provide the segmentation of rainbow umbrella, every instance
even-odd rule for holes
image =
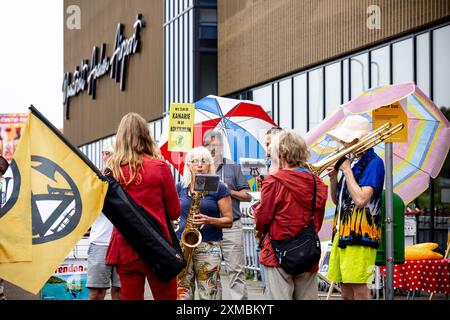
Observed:
[[[372,111],[380,107],[389,105],[397,102],[401,105],[407,116],[408,128],[408,142],[402,143],[393,143],[393,182],[394,192],[398,194],[407,205],[428,188],[430,177],[436,178],[440,172],[449,150],[450,142],[450,123],[435,104],[413,83],[389,85],[373,89],[362,94],[355,99],[339,107],[319,125],[305,135],[305,139],[311,150],[310,163],[315,163],[327,156],[339,148],[339,144],[325,134],[342,123],[347,116],[353,114],[359,114],[372,121]],[[334,206],[329,198],[327,207],[324,226],[321,232],[321,239],[329,239],[331,235],[331,225],[334,213]],[[375,152],[384,160],[384,142],[374,147]]]
[[[213,129],[221,131],[225,139],[224,156],[234,161],[235,163],[239,163],[241,158],[264,158],[265,155],[264,146],[265,133],[272,127],[276,125],[261,106],[252,101],[239,100],[210,95],[196,102],[195,103],[193,147],[201,146],[203,142],[203,136],[209,130]],[[168,161],[181,173],[183,170],[185,153],[168,151],[168,116],[163,122],[163,132],[159,144],[162,156]]]

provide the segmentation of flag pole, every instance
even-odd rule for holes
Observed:
[[[44,123],[52,132],[56,135],[75,153],[89,166],[91,170],[93,170],[102,181],[107,181],[105,177],[95,165],[89,160],[85,154],[84,154],[67,139],[58,129],[39,112],[33,105],[30,105],[29,109],[31,113]]]

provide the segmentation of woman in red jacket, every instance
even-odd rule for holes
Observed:
[[[114,176],[133,199],[158,221],[164,231],[167,239],[171,239],[166,221],[166,212],[171,220],[176,220],[180,215],[181,209],[172,174],[169,167],[164,161],[157,158],[156,146],[149,132],[146,121],[139,115],[135,113],[129,113],[122,118],[117,132],[114,152],[107,165],[112,171]],[[148,281],[154,298],[167,300],[171,299],[175,300],[177,296],[177,287],[176,278],[167,283],[163,283],[152,273],[150,269],[123,237],[114,227],[106,256],[106,263],[110,265],[116,265],[122,287],[122,300],[144,300],[145,277]]]
[[[263,183],[262,187],[260,204],[254,212],[257,233],[261,235],[268,230],[272,239],[279,240],[295,236],[308,225],[311,220],[312,203],[314,186],[312,175],[308,168],[306,161],[309,155],[305,142],[298,134],[291,130],[285,130],[272,137],[271,149],[272,153],[272,161],[277,163],[279,170],[269,175]],[[269,236],[265,236],[262,240],[262,245],[260,253],[260,264],[264,265],[266,285],[265,295],[269,299],[299,300],[306,299],[318,299],[317,265],[308,272],[293,276],[285,272],[279,265],[270,242]],[[315,175],[316,185],[316,209],[314,214],[315,230],[319,231],[323,221],[327,196],[327,187],[319,177]]]

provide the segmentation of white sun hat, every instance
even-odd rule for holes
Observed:
[[[357,115],[352,115],[347,117],[341,125],[333,130],[329,131],[327,134],[335,140],[350,143],[356,139],[360,139],[365,136],[371,132],[371,126],[369,120],[361,116]]]

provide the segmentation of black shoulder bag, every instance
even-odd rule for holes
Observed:
[[[167,282],[177,276],[185,267],[186,263],[177,238],[166,214],[166,223],[168,223],[172,244],[166,239],[163,231],[160,225],[142,206],[138,205],[112,176],[106,175],[109,186],[107,192],[104,202],[103,213],[107,217],[139,255],[156,276],[163,282]]]
[[[314,174],[312,174],[314,185],[314,190],[312,204],[312,211],[310,224],[296,235],[296,236],[280,240],[273,240],[269,234],[270,240],[276,256],[281,267],[289,274],[294,276],[310,270],[314,266],[319,262],[321,255],[321,247],[319,237],[315,231],[314,220],[316,197],[316,182]]]

